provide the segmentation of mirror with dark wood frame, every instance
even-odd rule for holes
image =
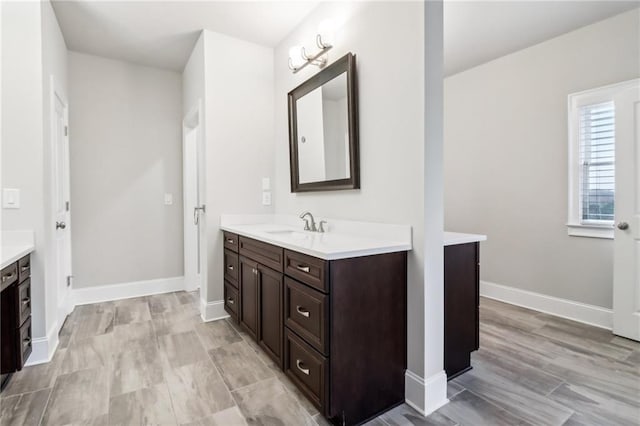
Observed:
[[[360,189],[358,145],[358,109],[355,55],[348,53],[288,93],[290,156],[291,192],[301,192],[354,189]]]

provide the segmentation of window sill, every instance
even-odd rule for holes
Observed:
[[[594,238],[610,239],[614,239],[614,230],[613,226],[598,226],[592,225],[572,224],[568,224],[568,235],[572,236]]]

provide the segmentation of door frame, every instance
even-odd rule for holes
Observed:
[[[186,160],[186,146],[187,134],[192,131],[197,130],[196,139],[198,186],[198,198],[201,204],[206,204],[205,192],[204,157],[204,132],[202,106],[202,101],[198,100],[197,104],[184,116],[182,128],[183,158],[183,251],[185,271],[188,260],[188,256],[186,240],[187,230],[188,226],[192,226],[193,210],[193,206],[187,206],[187,186],[186,171],[187,167]],[[207,267],[206,242],[207,217],[206,213],[200,215],[199,242],[200,240],[200,274],[199,278],[200,294],[200,300],[206,300]],[[199,287],[187,283],[185,274],[185,291],[194,291]]]
[[[58,292],[60,284],[58,281],[56,260],[57,242],[53,223],[56,219],[55,212],[56,189],[55,185],[56,177],[56,136],[55,132],[57,115],[56,114],[56,101],[59,100],[64,110],[64,125],[69,128],[69,104],[65,94],[53,75],[50,75],[50,100],[49,153],[49,204],[49,215],[47,223],[49,239],[49,259],[50,271],[48,275],[52,277],[55,283],[55,307],[57,326],[58,331],[62,326],[66,318],[73,310],[75,306],[73,299],[73,284],[71,278],[67,290],[66,300],[60,301],[61,296]],[[67,265],[69,277],[73,277],[73,270],[71,238],[72,223],[70,207],[66,223],[68,236],[68,254]],[[70,179],[70,155],[69,132],[64,137],[66,148],[66,182],[68,201],[71,202]]]

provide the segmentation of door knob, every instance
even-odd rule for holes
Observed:
[[[623,230],[627,230],[629,228],[629,224],[626,222],[619,222],[617,225],[618,229]]]
[[[66,227],[66,226],[65,222],[56,222],[56,229],[63,229],[63,231]]]

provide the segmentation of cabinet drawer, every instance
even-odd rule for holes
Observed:
[[[224,253],[224,279],[237,288],[238,287],[239,265],[239,258],[237,254],[225,248]]]
[[[30,256],[28,255],[19,260],[18,264],[19,282],[23,282],[26,279],[30,277]]]
[[[17,273],[18,267],[16,262],[2,269],[1,276],[1,289],[4,290],[4,289],[18,280],[18,271]]]
[[[289,330],[285,330],[285,373],[318,409],[323,415],[325,412],[325,405],[327,401],[328,379],[328,360],[313,349]]]
[[[285,324],[317,350],[326,355],[329,353],[327,334],[328,310],[328,296],[310,288],[287,277],[285,280]]]
[[[16,311],[18,314],[18,326],[22,325],[31,315],[31,293],[30,278],[18,285],[17,298],[16,302],[17,304]]]
[[[20,327],[18,335],[17,348],[16,354],[17,358],[17,369],[21,370],[32,351],[31,318],[28,318],[26,322]]]
[[[239,243],[238,242],[238,236],[239,235],[224,231],[223,233],[224,241],[224,247],[231,250],[235,252],[238,252]]]
[[[225,282],[224,287],[224,303],[225,309],[230,315],[234,320],[238,321],[238,312],[239,300],[238,293],[237,289],[233,287],[229,282]]]
[[[296,252],[285,250],[285,257],[284,266],[286,274],[300,281],[325,293],[329,290],[326,278],[327,276],[327,262],[321,259]]]
[[[267,267],[279,272],[283,272],[283,249],[269,244],[241,236],[239,239],[239,253]]]

